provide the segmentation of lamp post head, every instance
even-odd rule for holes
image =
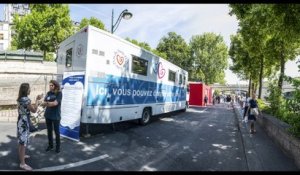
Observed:
[[[127,12],[129,11],[126,9],[122,11],[117,20],[115,24],[113,21],[114,21],[113,9],[112,12],[112,22],[111,29],[111,33],[115,33],[114,32],[117,28],[120,23],[120,22],[122,18],[127,20],[131,18],[133,16],[131,12]]]
[[[133,17],[132,13],[128,12],[127,8],[126,10],[123,11],[123,13],[122,17],[127,20],[131,19],[132,15]]]

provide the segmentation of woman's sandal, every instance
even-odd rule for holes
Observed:
[[[20,164],[20,168],[25,170],[28,171],[32,171],[33,170],[29,165],[25,164],[21,165],[23,164]]]
[[[25,158],[30,158],[30,155],[25,155],[24,158],[27,159]]]

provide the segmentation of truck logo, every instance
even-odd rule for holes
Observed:
[[[154,69],[155,74],[156,72],[160,80],[161,79],[165,76],[165,74],[166,72],[164,68],[163,67],[162,62],[156,62],[153,71]]]
[[[124,53],[118,50],[117,52],[116,50],[113,60],[114,64],[119,68],[127,67],[128,66],[124,64],[127,64],[128,60]]]
[[[124,63],[124,57],[119,55],[117,55],[116,58],[118,64],[121,65]]]

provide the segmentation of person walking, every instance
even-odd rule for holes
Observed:
[[[244,122],[247,115],[248,118],[249,114],[249,111],[248,110],[249,106],[249,102],[250,98],[248,93],[247,92],[245,99],[243,103],[243,108],[244,110],[243,117]],[[247,112],[248,111],[248,114]]]
[[[258,104],[257,102],[255,93],[252,94],[252,99],[249,100],[249,106],[246,113],[248,114],[249,113],[248,117],[248,121],[250,121],[250,134],[256,133],[255,127],[255,123],[258,115],[259,115]]]
[[[205,95],[204,100],[204,106],[207,106],[208,99],[207,95]]]
[[[43,106],[47,108],[46,109],[44,114],[46,121],[48,140],[48,146],[45,151],[47,152],[51,150],[53,150],[53,130],[54,128],[56,143],[56,153],[60,153],[60,133],[59,128],[61,117],[61,109],[62,93],[60,89],[60,86],[58,82],[54,80],[50,80],[49,85],[49,90],[45,96]]]
[[[226,100],[228,110],[230,107],[231,101],[232,99],[230,95],[227,95]]]
[[[20,163],[20,168],[25,169],[23,170],[31,171],[32,169],[30,166],[25,163],[25,158],[30,158],[30,156],[25,154],[25,150],[28,145],[29,141],[30,128],[29,124],[30,116],[30,112],[36,113],[38,106],[38,100],[42,99],[41,98],[41,95],[37,95],[35,105],[31,104],[31,100],[27,97],[30,93],[31,92],[29,83],[22,83],[20,86],[17,100],[18,112],[17,129],[18,147],[18,151]]]

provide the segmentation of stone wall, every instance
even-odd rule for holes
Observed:
[[[31,89],[31,93],[28,97],[34,102],[35,97],[39,94],[43,93],[44,95],[48,90],[48,82],[52,79],[57,79],[57,69],[56,62],[26,61],[27,62],[21,61],[5,60],[0,60],[0,121],[10,121],[14,122],[17,118],[17,110],[15,109],[17,96],[18,96],[19,87],[21,83],[26,82],[30,84]]]
[[[300,139],[293,136],[286,131],[289,127],[289,125],[272,116],[265,114],[261,118],[257,120],[258,124],[263,127],[266,132],[272,139],[275,143],[279,145],[286,154],[293,158],[297,166],[300,168]]]

